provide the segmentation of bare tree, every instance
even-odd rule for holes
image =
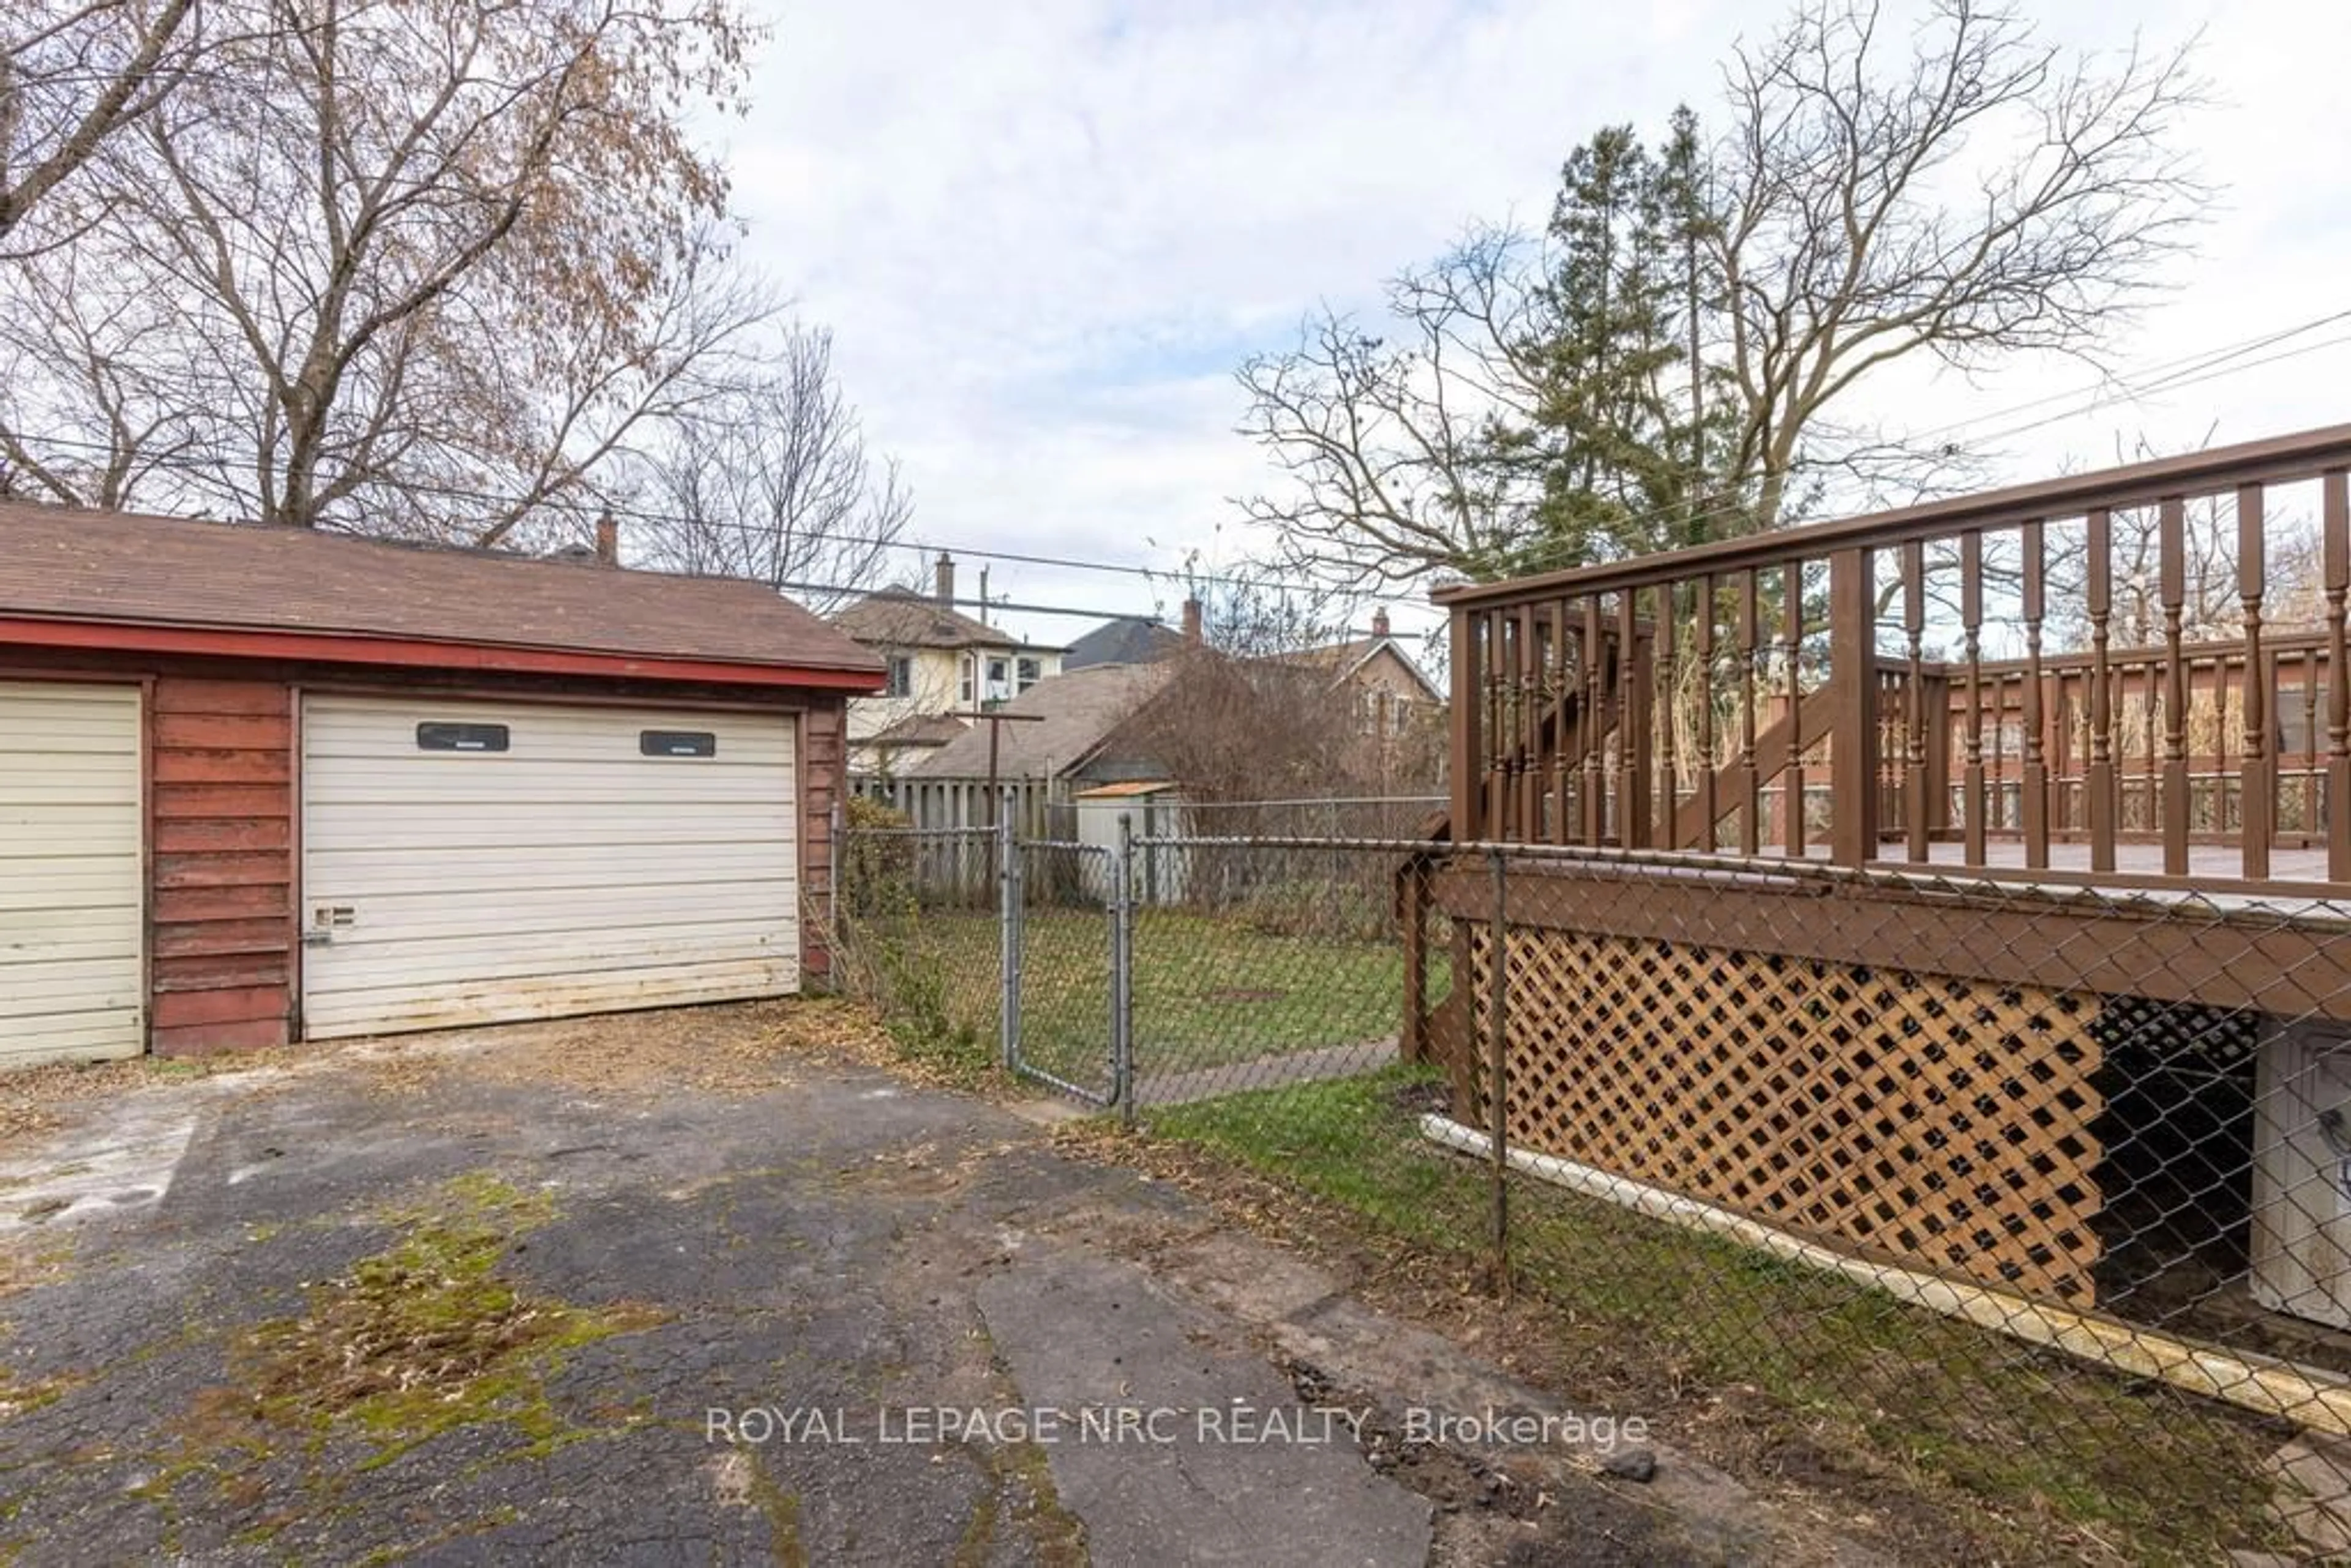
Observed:
[[[22,244],[25,219],[93,159],[107,140],[151,111],[184,72],[193,51],[194,0],[13,0],[0,29],[0,256],[43,246]]]
[[[770,304],[731,267],[715,223],[725,212],[725,177],[684,128],[694,99],[728,99],[739,83],[745,28],[725,0],[434,0],[392,6],[368,0],[217,0],[230,31],[196,74],[91,164],[84,180],[104,214],[74,247],[84,269],[102,267],[171,312],[137,349],[159,406],[189,411],[171,464],[148,473],[152,501],[281,523],[404,532],[486,543],[603,503],[602,481],[646,423],[678,417],[726,382],[730,345],[766,319]],[[137,411],[68,438],[108,448],[93,473],[136,470],[121,444],[155,420]],[[36,457],[46,435],[12,423],[14,445]],[[94,355],[61,361],[88,383]],[[103,403],[95,386],[52,403]],[[39,309],[19,291],[9,310]]]
[[[1392,287],[1380,328],[1325,312],[1291,351],[1251,359],[1238,372],[1250,402],[1240,429],[1265,448],[1282,482],[1242,507],[1276,532],[1289,564],[1340,583],[1397,582],[1436,573],[1482,579],[1583,562],[1594,540],[1553,528],[1538,510],[1545,471],[1592,464],[1550,412],[1585,402],[1554,372],[1618,357],[1551,353],[1573,308],[1636,336],[1646,377],[1688,405],[1656,422],[1666,449],[1640,454],[1639,469],[1687,476],[1685,502],[1610,524],[1616,549],[1649,549],[1644,538],[1711,537],[1795,520],[1814,508],[1906,502],[1970,477],[1981,455],[1946,445],[1919,446],[1850,415],[1855,392],[1896,362],[1927,360],[1970,372],[2021,351],[2094,356],[2104,333],[2158,284],[2164,264],[2183,247],[2206,193],[2183,150],[2185,122],[2201,95],[2184,50],[2103,60],[2043,43],[2021,16],[1966,0],[1933,0],[1927,19],[1894,39],[1876,0],[1801,0],[1790,20],[1765,43],[1736,49],[1727,74],[1726,133],[1694,152],[1695,123],[1677,116],[1673,151],[1684,168],[1652,195],[1681,205],[1667,254],[1691,274],[1625,320],[1553,287],[1560,220],[1543,245],[1489,234]]]
[[[1767,44],[1737,49],[1728,75],[1732,131],[1715,160],[1721,210],[1712,232],[1724,289],[1727,360],[1738,389],[1738,431],[1729,479],[1751,491],[1753,509],[1766,526],[1782,519],[1791,479],[1805,467],[1862,466],[1879,480],[1951,455],[1938,448],[1913,454],[1868,432],[1831,428],[1827,412],[1876,369],[1921,354],[1965,370],[2023,350],[2088,355],[2179,249],[2206,194],[2182,146],[2183,121],[2202,95],[2184,49],[2153,55],[2134,48],[2114,66],[2043,43],[2021,14],[1965,0],[1934,0],[1928,21],[1893,40],[1878,0],[1804,0]]]
[[[669,570],[749,579],[797,592],[821,612],[877,584],[913,514],[913,498],[894,460],[869,455],[857,409],[848,402],[832,371],[830,331],[793,328],[771,359],[748,363],[740,381],[674,423],[644,455],[643,496],[652,524],[651,559]],[[800,586],[812,583],[841,585],[839,592]]]
[[[1535,368],[1524,357],[1534,330],[1528,242],[1503,230],[1479,230],[1438,263],[1390,281],[1384,317],[1374,323],[1328,310],[1306,323],[1295,350],[1250,358],[1238,373],[1250,402],[1239,429],[1263,448],[1285,480],[1279,491],[1240,499],[1245,515],[1274,530],[1287,570],[1313,581],[1347,587],[1412,582],[1432,573],[1483,578],[1504,574],[1533,537],[1539,483],[1503,437],[1528,422],[1537,398]]]

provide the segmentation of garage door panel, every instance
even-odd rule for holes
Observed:
[[[470,758],[454,765],[440,778],[416,776],[432,769],[402,770],[389,777],[355,771],[342,789],[331,774],[318,779],[319,788],[350,804],[439,807],[457,804],[493,807],[517,802],[560,802],[584,810],[604,807],[632,808],[643,800],[649,781],[644,770],[580,768],[569,779],[518,774],[484,767]],[[768,807],[778,803],[777,778],[748,767],[737,767],[689,780],[660,780],[659,787],[674,789],[677,800],[717,806]]]
[[[144,1049],[143,881],[141,693],[136,686],[0,682],[0,1065],[133,1056]]]
[[[485,847],[472,853],[470,862],[483,883],[522,891],[656,885],[671,880],[677,861],[673,846],[655,843],[612,846],[579,857],[550,856],[536,849],[509,843]],[[381,896],[446,891],[446,875],[435,867],[419,863],[403,850],[339,850],[339,860]],[[769,880],[774,869],[755,859],[706,865],[696,876],[716,881]]]
[[[121,1043],[126,1036],[136,1037],[143,1030],[143,1009],[133,1005],[117,1008],[44,1013],[10,1013],[5,1034],[0,1034],[0,1068],[14,1069],[50,1062],[107,1060],[139,1054],[135,1049],[126,1051]]]
[[[784,716],[319,697],[305,705],[303,915],[314,942],[305,952],[305,1026],[317,1037],[774,994],[797,986],[798,894],[792,725]],[[496,724],[507,728],[506,752],[426,751],[416,744],[419,723]],[[643,730],[703,732],[715,737],[712,758],[644,757],[639,744]],[[336,924],[315,924],[322,906]]]
[[[394,990],[429,987],[444,992],[479,982],[525,981],[532,977],[586,977],[635,967],[685,967],[768,960],[783,951],[770,931],[747,923],[737,926],[676,927],[617,935],[591,933],[525,934],[487,955],[473,938],[428,937],[387,944],[382,963],[350,967],[342,984],[352,989]]]
[[[327,1037],[453,1027],[451,1020],[476,1021],[477,1003],[495,1007],[500,1021],[566,1017],[583,1013],[726,1001],[789,992],[799,983],[794,962],[777,959],[607,970],[591,977],[562,977],[544,988],[502,982],[494,996],[478,999],[460,994],[444,1000],[424,998],[412,988],[340,993],[320,1005],[311,1021]]]
[[[321,852],[371,851],[389,842],[429,847],[435,852],[516,848],[559,852],[590,846],[704,846],[714,853],[747,840],[789,834],[794,818],[787,806],[764,809],[737,808],[722,813],[646,812],[600,825],[578,823],[553,814],[560,802],[469,805],[461,815],[430,805],[373,806],[305,821],[305,849]]]
[[[345,760],[402,760],[417,756],[416,727],[428,723],[496,724],[507,730],[508,749],[501,752],[437,752],[425,756],[504,767],[549,762],[590,765],[641,759],[637,737],[645,730],[706,732],[716,738],[713,758],[644,758],[681,768],[739,763],[770,769],[789,765],[793,753],[789,722],[771,714],[694,713],[657,708],[528,707],[498,704],[421,704],[402,699],[333,698],[331,709],[315,704],[305,710],[305,754],[326,768]],[[611,743],[616,737],[626,748],[616,756]]]
[[[769,879],[672,891],[659,898],[635,899],[559,889],[511,895],[477,892],[440,896],[420,894],[372,897],[350,924],[330,927],[340,946],[406,944],[447,936],[480,946],[481,933],[494,926],[500,932],[496,944],[502,950],[534,936],[588,938],[616,931],[652,931],[680,926],[715,930],[746,924],[772,935],[774,912],[791,907],[798,890],[788,879]]]

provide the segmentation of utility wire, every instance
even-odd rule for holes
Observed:
[[[2351,318],[2350,308],[2064,392],[2043,396],[1908,434],[1906,442],[1932,442],[2027,411],[2085,397],[2085,402],[1990,434],[1986,441],[2004,441],[2160,392],[2177,391],[2351,342],[2351,333],[2252,360],[2243,357]],[[1259,576],[1167,568],[925,540],[833,532],[823,536],[828,542],[846,547],[932,554],[942,551],[977,560],[1255,590],[1279,587]],[[415,493],[507,509],[527,505],[609,513],[618,520],[658,526],[705,528],[758,538],[773,531],[745,520],[701,517],[636,504],[557,495],[538,498],[422,480],[400,482],[400,487]],[[1728,503],[1693,514],[1678,507],[1662,507],[1626,517],[1627,526],[1720,521],[1743,516],[1743,507]],[[68,436],[20,437],[28,445],[111,455],[112,445]],[[193,473],[216,472],[220,465],[173,452],[148,458],[150,468]],[[1529,571],[1570,560],[1572,553],[1563,546],[1527,558]],[[1377,590],[1352,590],[1343,596],[1364,601],[1379,597]],[[821,591],[872,591],[831,586]]]

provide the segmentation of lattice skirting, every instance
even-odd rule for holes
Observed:
[[[1764,1220],[2081,1306],[2094,1305],[2095,1183],[2098,1047],[2090,1033],[2102,1002],[2089,996],[1557,929],[1514,927],[1508,937],[1509,1134],[1515,1143],[1737,1208]],[[1491,928],[1467,923],[1470,1040],[1487,1039]],[[1478,1125],[1486,1118],[1481,1089],[1471,1093]]]

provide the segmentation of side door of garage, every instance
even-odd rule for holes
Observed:
[[[145,1049],[143,760],[141,690],[136,685],[0,681],[0,1068],[134,1056]]]
[[[799,911],[794,721],[790,715],[321,695],[305,698],[302,723],[303,1031],[318,1039],[785,994],[798,988]]]

